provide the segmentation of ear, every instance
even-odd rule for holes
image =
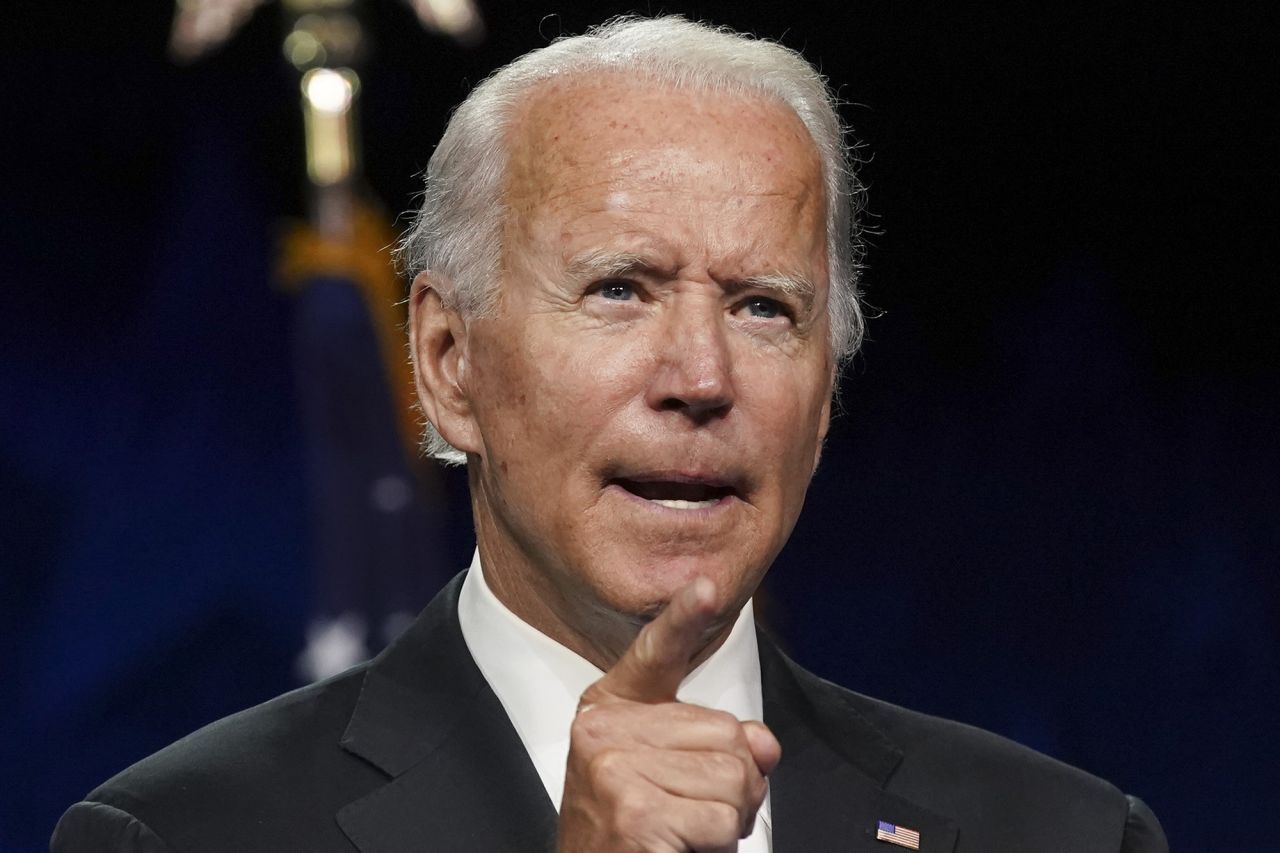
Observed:
[[[815,446],[814,453],[813,466],[811,474],[816,473],[829,429],[832,408],[837,379],[837,372],[833,366],[831,370],[827,393],[822,405],[818,430],[818,439]]]
[[[413,282],[409,299],[410,345],[414,366],[415,387],[420,406],[427,419],[451,445],[466,453],[480,452],[479,432],[467,392],[468,359],[467,352],[467,326],[455,309],[445,307],[440,295],[441,289],[452,285],[447,279],[428,271],[419,274]]]

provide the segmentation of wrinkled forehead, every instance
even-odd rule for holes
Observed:
[[[798,196],[823,195],[820,154],[802,122],[788,105],[764,93],[719,91],[688,87],[611,70],[591,75],[580,73],[550,79],[537,84],[513,113],[506,136],[508,162],[504,201],[518,209],[528,209],[582,184],[605,183],[623,171],[632,177],[661,182],[677,174],[670,164],[692,151],[699,160],[698,178],[730,180],[737,186],[757,182],[761,192],[787,191]],[[687,181],[690,170],[679,171],[680,178]]]

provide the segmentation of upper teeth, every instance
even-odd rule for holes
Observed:
[[[717,503],[718,499],[712,499],[695,501],[676,499],[650,499],[655,503],[668,508],[684,510],[701,508],[710,506]]]

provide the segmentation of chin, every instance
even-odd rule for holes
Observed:
[[[624,574],[612,576],[607,573],[592,573],[603,584],[597,584],[597,595],[606,606],[622,614],[647,620],[658,614],[676,592],[697,577],[706,577],[716,584],[718,598],[723,609],[735,609],[752,594],[762,572],[743,570],[744,563],[728,555],[713,553],[686,553],[669,555],[648,554],[641,558],[609,560],[612,565],[629,565],[634,568]]]

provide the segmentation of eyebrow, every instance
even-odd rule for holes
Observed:
[[[567,266],[567,273],[574,278],[599,278],[622,277],[639,273],[648,273],[666,277],[673,277],[673,271],[662,269],[639,254],[598,249],[584,253],[572,259]],[[815,296],[816,288],[813,282],[806,276],[777,272],[749,276],[733,280],[730,284],[734,290],[757,289],[776,292],[810,302]]]
[[[571,260],[567,267],[567,273],[574,278],[601,278],[620,277],[641,272],[662,272],[640,254],[602,250],[592,250],[578,256]]]
[[[754,276],[750,276],[739,280],[741,287],[776,291],[786,295],[798,297],[807,301],[812,300],[816,292],[813,282],[804,276],[781,273],[770,273]]]

